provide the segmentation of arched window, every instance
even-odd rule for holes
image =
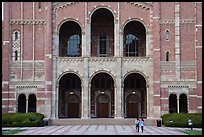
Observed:
[[[166,39],[168,42],[169,38],[169,30],[166,30]]]
[[[167,51],[166,54],[166,61],[169,61],[170,55],[169,51]]]
[[[12,39],[14,42],[18,41],[18,39],[20,39],[19,35],[20,37],[20,32],[17,30],[13,30]]]
[[[127,34],[126,37],[126,55],[127,57],[134,56],[138,56],[138,37],[132,34]]]
[[[14,40],[17,41],[18,39],[18,32],[16,30],[15,35],[15,36]]]
[[[18,59],[18,52],[19,51],[15,50],[15,61],[19,60]]]
[[[104,8],[100,8],[93,13],[91,17],[91,56],[103,57],[107,57],[114,56],[114,17],[113,15],[108,9]]]
[[[146,30],[144,25],[139,21],[130,21],[130,22],[126,24],[124,28],[123,39],[123,52],[124,56],[129,57],[139,57],[137,56],[144,57],[146,54]]]
[[[61,27],[60,26],[59,39],[59,56],[62,57],[77,57],[81,56],[82,49],[81,44],[81,26],[80,28],[79,24],[74,21],[68,21],[64,23],[63,23]]]

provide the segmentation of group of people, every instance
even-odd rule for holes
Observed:
[[[138,118],[135,120],[136,130],[138,133],[141,126],[141,130],[143,133],[144,127],[144,122],[143,118]]]
[[[138,133],[141,126],[141,130],[143,133],[144,127],[144,123],[145,125],[143,118],[138,118],[136,119],[135,120],[136,130]],[[189,126],[191,129],[192,131],[193,129],[193,123],[191,118],[188,118],[188,122],[187,120]]]

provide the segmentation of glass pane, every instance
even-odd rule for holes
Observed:
[[[135,36],[131,34],[127,34],[126,37],[126,56],[137,56],[138,54],[138,43],[137,45],[138,41],[138,38]]]
[[[69,38],[68,42],[67,51],[67,55],[71,57],[79,56],[80,50],[80,36],[78,35],[73,35]]]

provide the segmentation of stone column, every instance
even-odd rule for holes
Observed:
[[[177,113],[180,113],[179,106],[179,96],[177,96]]]
[[[89,113],[90,109],[89,104],[89,98],[90,94],[88,93],[90,93],[89,88],[89,72],[88,74],[89,70],[88,60],[87,56],[86,59],[84,56],[84,67],[83,65],[84,69],[83,78],[82,97],[82,103],[81,101],[82,105],[82,113],[81,118],[84,119],[88,119],[89,117]]]
[[[120,50],[119,39],[119,31],[118,26],[119,28],[119,23],[117,17],[116,18],[114,24],[114,55],[115,57],[119,57],[120,55],[120,51],[119,48]]]
[[[51,108],[51,115],[52,119],[54,119],[58,118],[58,99],[56,95],[57,93],[58,95],[58,88],[56,84],[57,82],[57,58],[59,54],[59,33],[58,35],[57,31],[56,29],[53,33],[53,46],[52,44],[54,51],[53,49],[52,62],[52,93]]]
[[[28,105],[29,99],[27,94],[26,99],[26,113],[28,113],[28,108],[29,106]]]
[[[114,98],[115,102],[115,106],[114,104],[115,108],[115,114],[114,118],[119,119],[123,118],[122,113],[123,112],[122,109],[123,108],[122,103],[122,96],[123,98],[122,89],[122,76],[121,71],[118,71],[118,72],[115,82],[116,82],[115,85],[114,92],[115,100]],[[122,69],[122,65],[121,65],[122,61],[121,63],[122,58],[117,58],[118,62],[118,66],[121,66],[120,69],[118,70]]]
[[[91,26],[90,21],[88,18],[87,20],[86,31],[85,29],[86,33],[86,42],[85,46],[87,47],[85,47],[86,51],[86,56],[90,57],[91,55]]]

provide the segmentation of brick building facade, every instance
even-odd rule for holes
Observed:
[[[175,113],[187,112],[189,113],[202,112],[202,2],[4,2],[4,15],[2,31],[2,113],[9,112],[40,112],[53,119],[64,118],[80,118],[84,119],[105,117],[108,118],[132,118],[140,116],[150,119],[158,118],[163,114],[177,112]]]

